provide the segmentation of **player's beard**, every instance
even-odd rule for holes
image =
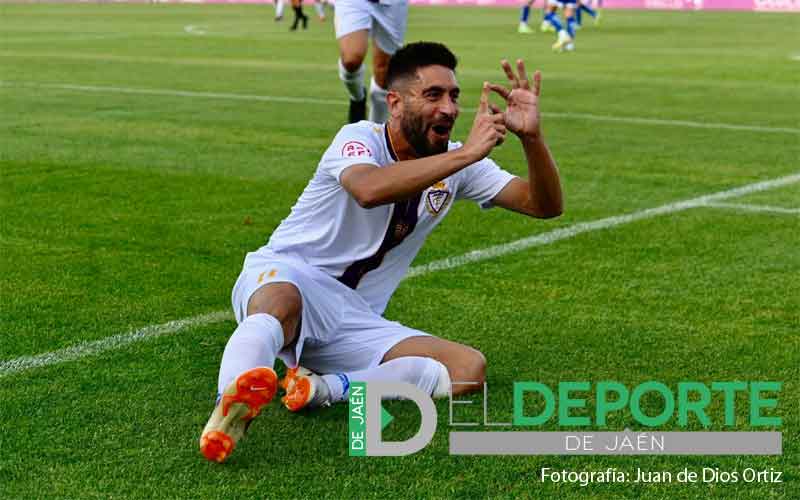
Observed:
[[[448,148],[447,140],[440,144],[432,144],[428,137],[428,132],[432,126],[426,125],[422,116],[418,114],[409,113],[404,116],[401,121],[401,128],[406,139],[414,150],[418,157],[424,157],[438,154],[446,152]]]

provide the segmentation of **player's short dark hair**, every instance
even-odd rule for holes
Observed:
[[[424,67],[434,65],[440,65],[455,71],[457,64],[457,57],[442,43],[421,41],[408,44],[397,51],[391,57],[388,65],[387,78],[387,88],[391,89],[396,83],[407,78],[414,78],[418,69]]]

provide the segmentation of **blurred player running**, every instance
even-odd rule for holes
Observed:
[[[370,35],[372,39],[372,75],[369,91],[370,104],[369,111],[369,120],[378,123],[383,123],[389,118],[386,101],[387,89],[386,75],[389,59],[393,53],[403,45],[407,24],[408,0],[337,0],[335,7],[335,29],[340,52],[339,67],[339,75],[344,84],[350,99],[348,122],[354,123],[367,118],[367,90],[364,83],[364,61],[368,48]]]
[[[548,0],[548,8],[543,23],[543,31],[545,24],[551,25],[557,34],[557,39],[552,48],[557,51],[570,50],[574,50],[574,41],[576,32],[577,22],[575,14],[576,10],[576,0]],[[565,20],[563,25],[557,13],[559,6],[562,9]]]
[[[385,124],[364,121],[342,127],[321,159],[316,172],[287,217],[272,234],[267,244],[245,258],[244,267],[232,291],[232,304],[238,324],[225,349],[219,370],[217,403],[201,435],[200,450],[208,460],[225,461],[253,419],[274,396],[280,384],[272,367],[277,356],[290,368],[280,385],[287,391],[283,404],[292,411],[346,401],[350,382],[390,381],[410,383],[437,398],[481,390],[485,379],[485,357],[471,347],[424,333],[383,317],[386,306],[426,238],[458,199],[470,199],[484,208],[499,206],[530,217],[549,218],[562,213],[562,196],[558,170],[542,135],[539,108],[541,77],[537,71],[531,80],[520,59],[514,71],[506,60],[501,63],[511,87],[484,83],[475,119],[464,145],[449,140],[459,112],[459,87],[455,76],[456,58],[443,44],[420,42],[401,48],[390,60],[387,77],[390,120]],[[513,176],[488,157],[493,148],[502,143],[508,130],[520,138],[529,179]],[[505,111],[488,102],[490,90],[505,100]]]

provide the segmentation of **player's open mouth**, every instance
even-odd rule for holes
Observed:
[[[452,128],[452,125],[447,125],[441,124],[432,126],[432,130],[437,136],[444,137],[449,137],[450,132]]]

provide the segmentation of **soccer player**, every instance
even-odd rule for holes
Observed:
[[[295,16],[292,26],[290,28],[291,31],[295,31],[297,28],[299,22],[302,22],[303,29],[307,29],[308,17],[304,13],[302,9],[302,0],[292,0],[292,4]]]
[[[384,123],[389,116],[386,102],[387,88],[386,73],[389,59],[394,52],[402,46],[407,26],[408,0],[337,0],[335,7],[335,30],[340,52],[339,67],[339,75],[344,84],[350,99],[348,122],[354,123],[367,118],[367,90],[364,83],[364,60],[368,47],[370,35],[372,36],[372,75],[369,91],[370,104],[369,113],[369,120],[378,123]]]
[[[275,0],[275,21],[277,22],[282,20],[283,18],[283,13],[285,6],[285,1],[287,0]]]
[[[456,58],[443,44],[419,41],[399,49],[389,61],[387,77],[390,120],[386,124],[364,121],[342,127],[322,157],[317,170],[287,218],[282,221],[265,246],[248,254],[231,296],[238,326],[225,347],[218,378],[219,399],[200,437],[200,450],[209,460],[224,461],[255,416],[275,395],[279,384],[273,365],[277,356],[290,368],[280,384],[287,392],[282,401],[291,412],[346,401],[351,382],[390,381],[411,383],[435,397],[481,390],[485,377],[485,358],[477,349],[410,328],[382,316],[388,302],[428,235],[446,215],[456,199],[472,200],[484,208],[499,206],[531,217],[550,218],[562,213],[562,194],[557,166],[543,138],[539,110],[540,72],[530,78],[521,59],[516,62],[516,73],[506,60],[501,63],[511,87],[484,82],[476,116],[464,145],[449,140],[459,112],[459,87],[455,76]],[[502,143],[508,131],[520,137],[528,180],[511,175],[487,156]],[[490,91],[505,100],[505,110],[489,102]]]
[[[548,0],[548,12],[545,16],[543,23],[543,31],[545,22],[553,27],[557,34],[557,39],[552,48],[557,51],[570,50],[574,50],[574,42],[577,25],[575,13],[576,9],[576,0]],[[557,9],[561,6],[565,20],[566,27],[561,22],[558,16]]]
[[[590,5],[591,0],[577,0],[577,4],[576,19],[578,27],[582,26],[582,12],[586,12],[593,18],[595,26],[599,23],[600,19],[600,14],[599,7],[596,9],[591,8]]]
[[[535,0],[526,0],[525,4],[522,8],[520,18],[520,22],[518,28],[518,33],[529,34],[533,33],[533,31],[530,27],[528,23],[531,8],[535,2]]]

